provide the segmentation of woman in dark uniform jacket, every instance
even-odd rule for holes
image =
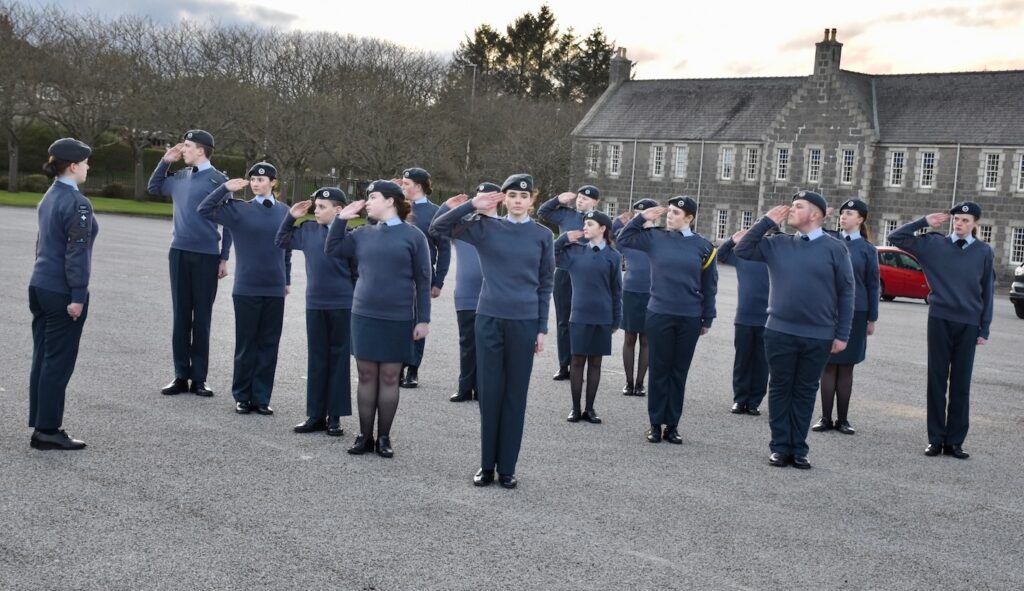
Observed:
[[[554,244],[556,267],[569,273],[573,289],[569,322],[570,344],[570,383],[573,408],[566,421],[577,422],[582,418],[588,422],[598,424],[602,422],[594,407],[603,357],[611,354],[612,333],[619,327],[622,317],[621,255],[611,246],[610,237],[611,218],[601,212],[591,211],[584,214],[584,230],[566,232]],[[580,411],[585,368],[587,385],[585,410]]]
[[[38,205],[39,228],[36,247],[36,257],[29,287],[29,305],[32,313],[33,351],[29,390],[30,403],[29,426],[35,429],[30,440],[31,447],[38,449],[78,450],[86,446],[85,442],[69,437],[62,428],[66,391],[76,363],[83,326],[88,314],[88,288],[91,270],[92,249],[98,230],[90,201],[79,191],[78,185],[86,181],[91,148],[78,140],[66,137],[53,143],[48,150],[49,158],[42,170],[55,181]]]
[[[624,334],[622,353],[626,383],[621,392],[627,396],[646,396],[645,381],[648,365],[648,344],[645,327],[647,308],[650,297],[650,263],[646,253],[640,250],[624,247],[619,243],[618,247],[625,261],[622,301],[623,314],[622,327]],[[639,212],[658,206],[654,199],[642,199],[633,204],[633,211],[624,213],[613,221],[612,232],[615,237],[627,223]],[[653,220],[644,223],[645,228],[654,226]],[[634,359],[636,364],[636,372],[634,381]]]
[[[843,230],[834,236],[843,241],[849,251],[853,269],[856,289],[854,314],[850,336],[847,346],[841,353],[832,354],[820,380],[822,416],[811,429],[817,432],[824,432],[834,428],[843,434],[852,435],[856,432],[848,420],[848,412],[852,391],[854,366],[865,359],[867,336],[874,334],[874,326],[878,316],[879,288],[879,271],[877,250],[871,242],[867,222],[868,206],[863,200],[851,199],[840,207],[840,224]],[[834,424],[831,418],[833,400],[836,400],[837,418]]]
[[[664,439],[674,444],[682,444],[678,429],[685,393],[686,379],[698,339],[708,332],[716,315],[715,302],[717,287],[716,249],[710,242],[689,228],[697,213],[697,204],[691,197],[679,196],[670,199],[668,208],[659,207],[648,209],[631,221],[619,234],[620,246],[646,251],[650,260],[652,272],[651,296],[646,322],[650,356],[650,388],[648,402],[650,425],[647,435],[648,442],[657,443]],[[644,229],[644,221],[652,221],[667,212],[666,229]]]
[[[519,174],[508,178],[501,187],[502,193],[481,193],[468,202],[465,196],[453,197],[446,202],[451,211],[434,219],[430,230],[443,237],[462,240],[476,247],[484,280],[479,299],[475,323],[481,426],[481,465],[474,478],[474,486],[486,486],[492,483],[497,468],[500,486],[513,489],[517,484],[515,471],[522,440],[527,395],[534,354],[543,351],[553,284],[554,258],[552,232],[528,217],[534,198],[532,176]],[[503,219],[471,214],[492,209],[504,201],[509,214]]]
[[[354,290],[351,325],[353,354],[356,359],[358,372],[357,403],[361,431],[348,453],[361,454],[375,450],[381,457],[393,457],[390,432],[399,402],[399,381],[402,365],[411,363],[414,352],[413,341],[427,337],[429,329],[431,302],[431,270],[429,248],[426,237],[415,226],[403,222],[411,209],[398,184],[379,179],[367,186],[367,199],[353,202],[343,209],[329,231],[325,246],[326,254],[356,260],[358,277]],[[349,231],[346,222],[356,217],[365,206],[368,216],[378,221]],[[375,418],[377,422],[377,438],[372,437]]]

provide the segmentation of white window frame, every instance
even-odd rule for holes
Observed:
[[[791,155],[792,151],[791,147],[786,146],[776,147],[776,157],[775,180],[780,181],[785,181],[788,179],[788,175],[791,159]]]
[[[735,174],[735,160],[736,150],[735,146],[729,145],[724,145],[720,147],[719,156],[719,180],[728,181],[732,181]]]
[[[986,225],[978,225],[978,238],[983,241],[989,244],[992,243],[994,228],[992,225],[984,224]]]
[[[823,151],[821,147],[815,146],[809,146],[806,150],[805,154],[806,168],[806,181],[810,184],[820,184],[822,175]]]
[[[651,178],[659,179],[664,177],[665,171],[665,162],[666,146],[663,144],[652,144],[650,147],[650,164],[649,171]]]
[[[689,146],[686,144],[678,144],[673,146],[673,178],[678,179],[685,179],[688,162],[688,152]]]
[[[856,149],[851,147],[841,147],[838,154],[839,166],[839,181],[841,185],[853,185],[855,177],[857,152]],[[849,155],[849,161],[846,160]]]
[[[886,246],[894,246],[888,240],[888,235],[900,227],[899,220],[895,218],[882,218],[882,237]]]
[[[754,211],[743,211],[741,219],[741,230],[748,230],[753,225],[754,219]]]
[[[1015,191],[1019,193],[1024,193],[1024,152],[1018,151],[1016,154],[1017,158],[1016,168],[1015,169],[1016,173],[1015,184],[1014,182]]]
[[[616,177],[620,175],[621,171],[623,147],[622,143],[610,143],[608,146],[608,151],[607,172],[608,176]]]
[[[1024,264],[1024,227],[1019,226],[1009,227],[1008,244],[1009,256],[1011,265],[1017,265]]]
[[[892,149],[888,151],[887,165],[886,184],[890,187],[902,187],[904,182],[906,170],[906,157],[907,151],[904,149]]]
[[[744,180],[748,182],[756,182],[758,179],[758,174],[760,166],[760,148],[756,146],[749,146],[745,148],[744,167]]]
[[[938,150],[932,149],[919,150],[917,179],[919,188],[926,189],[930,189],[934,188],[937,175]],[[928,155],[931,155],[931,163],[929,168],[928,159]],[[930,178],[925,177],[926,172],[930,174]]]
[[[600,143],[590,143],[587,145],[586,168],[586,173],[592,176],[596,176],[600,169]]]
[[[724,240],[728,235],[728,229],[729,209],[715,209],[715,232],[716,240]]]
[[[1003,155],[1002,152],[988,151],[983,151],[980,158],[981,164],[980,177],[981,175],[981,190],[986,191],[999,191],[1001,184]],[[994,182],[990,183],[990,176],[994,171]],[[995,169],[992,170],[991,165],[993,158],[995,161]]]

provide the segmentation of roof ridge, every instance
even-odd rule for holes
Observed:
[[[811,76],[756,76],[754,77],[715,77],[693,78],[668,78],[646,79],[628,80],[627,83],[645,82],[670,82],[693,81],[719,81],[736,80],[741,81],[764,80],[803,80]]]
[[[974,74],[990,75],[1013,74],[1024,74],[1024,69],[1018,69],[1016,70],[976,70],[949,72],[920,72],[892,74],[871,74],[846,70],[840,70],[841,73],[850,74],[872,78],[920,77],[921,76],[950,76]]]

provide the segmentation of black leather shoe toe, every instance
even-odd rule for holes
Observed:
[[[622,392],[623,395],[628,396],[633,396],[634,394],[634,389],[632,385],[627,384],[627,385],[623,387]]]
[[[770,454],[768,462],[771,465],[777,467],[785,467],[789,465],[790,459],[788,455],[777,452],[774,452]]]
[[[376,441],[376,453],[380,456],[386,458],[392,458],[394,454],[391,444],[389,436],[385,435],[386,436],[379,436]]]
[[[647,441],[651,443],[659,443],[662,438],[662,431],[660,426],[652,425],[646,434]]]
[[[668,442],[674,444],[679,445],[683,443],[682,439],[676,428],[666,427],[663,434],[663,439]]]
[[[311,433],[325,430],[327,427],[324,417],[308,417],[307,419],[293,428],[294,432],[299,433]]]
[[[464,392],[459,392],[449,397],[449,402],[464,402],[473,400],[473,394],[471,390]]]
[[[817,432],[824,432],[829,431],[833,429],[833,424],[831,418],[821,417],[811,428],[812,431]]]
[[[175,378],[172,382],[163,387],[160,392],[164,395],[176,395],[189,391],[188,380],[180,378]]]
[[[639,397],[644,397],[646,394],[645,389],[643,385],[639,385],[634,388],[633,395]]]
[[[87,446],[83,441],[72,438],[66,434],[65,430],[59,430],[55,433],[45,433],[38,431],[34,431],[30,439],[30,446],[35,449],[44,450],[62,450],[69,451],[82,449]]]
[[[839,432],[846,435],[855,435],[855,429],[851,426],[849,422],[845,420],[841,421],[837,420],[835,424],[835,429]]]
[[[943,454],[952,456],[958,459],[968,459],[971,455],[964,451],[960,445],[946,445],[943,450]]]
[[[732,405],[730,412],[734,414],[745,414],[748,409],[747,403],[739,403],[737,402]]]
[[[761,415],[761,411],[756,407],[750,406],[748,405],[747,411],[746,411],[748,415],[755,416],[759,416]]]
[[[262,415],[269,416],[274,414],[274,410],[268,405],[252,405],[252,410],[258,414]]]
[[[500,484],[503,488],[510,489],[516,488],[517,484],[517,480],[514,474],[500,474],[498,478]]]
[[[592,424],[602,424],[602,419],[597,415],[595,410],[591,409],[588,409],[583,412],[582,417],[584,420]]]
[[[926,456],[932,457],[937,456],[943,451],[943,446],[940,444],[929,444],[926,448],[924,452]]]
[[[235,412],[239,414],[248,414],[252,411],[252,406],[250,402],[246,401],[240,401],[235,403]]]
[[[573,409],[570,413],[566,418],[567,422],[575,423],[580,421],[581,417],[581,412],[577,409]]]
[[[795,456],[792,460],[792,464],[794,468],[807,470],[806,469],[811,469],[811,465],[806,456]]]
[[[495,474],[493,469],[489,470],[485,470],[481,468],[476,473],[473,478],[473,485],[480,487],[487,486],[493,483]]]
[[[552,378],[555,381],[563,381],[569,379],[569,371],[567,367],[561,367],[559,370]]]
[[[354,455],[360,455],[374,451],[374,440],[372,434],[368,435],[358,434],[352,446],[347,449],[347,453]]]
[[[339,437],[343,435],[344,431],[340,425],[340,417],[336,416],[328,417],[326,432],[328,436]]]
[[[197,382],[193,381],[191,386],[190,391],[198,396],[205,397],[212,397],[215,393],[210,389],[208,388],[205,382]]]

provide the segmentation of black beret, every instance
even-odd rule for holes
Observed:
[[[800,191],[793,196],[792,201],[801,200],[805,200],[809,202],[820,209],[823,215],[827,215],[828,205],[825,199],[818,193],[811,191]]]
[[[73,138],[63,138],[51,143],[47,153],[55,158],[67,162],[77,163],[85,160],[91,155],[91,148],[83,142]]]
[[[596,200],[600,198],[600,192],[598,188],[592,185],[584,185],[578,189],[577,194],[581,194],[585,196]]]
[[[652,199],[646,198],[635,202],[632,207],[635,210],[643,211],[654,207],[658,207],[658,202]]]
[[[311,194],[311,199],[326,199],[346,203],[348,202],[347,196],[340,188],[334,187],[321,187]]]
[[[404,199],[404,194],[398,184],[390,181],[381,179],[373,182],[368,185],[366,189],[366,195],[368,196],[372,193],[377,192],[381,193],[383,197],[387,198]]]
[[[478,185],[476,189],[476,193],[501,192],[501,187],[495,183],[491,182],[483,182]]]
[[[183,137],[183,141],[187,140],[199,144],[214,148],[214,139],[211,133],[204,130],[200,130],[191,130],[186,132]]]
[[[270,163],[264,161],[255,163],[249,170],[246,177],[259,176],[265,176],[273,179],[277,179],[277,169]]]
[[[516,174],[507,178],[501,187],[501,192],[507,192],[508,190],[533,192],[533,179],[531,175],[525,174]]]
[[[957,214],[971,214],[976,220],[981,218],[982,213],[981,208],[977,203],[969,201],[965,201],[956,205],[950,210],[950,214],[956,215]]]
[[[688,196],[676,196],[668,200],[668,205],[674,206],[687,212],[694,216],[697,216],[698,204],[694,199]]]
[[[868,213],[868,206],[866,202],[856,198],[846,201],[840,208],[840,212],[847,210],[853,210],[859,212],[863,216]]]
[[[584,221],[588,220],[592,220],[605,227],[611,228],[613,222],[609,216],[602,212],[592,210],[583,214]]]
[[[403,177],[418,183],[423,184],[427,183],[431,177],[428,171],[421,168],[413,167],[414,168],[409,168],[403,171]]]

